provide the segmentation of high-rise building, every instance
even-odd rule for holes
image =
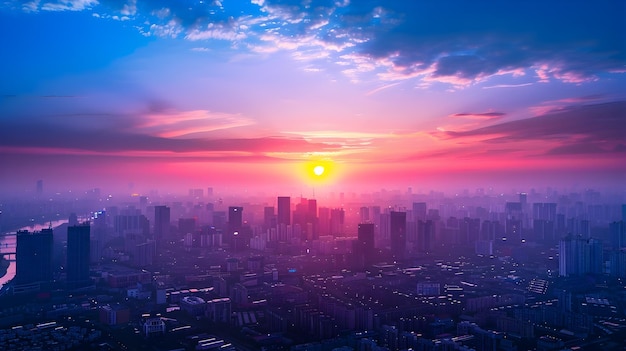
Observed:
[[[154,232],[154,236],[156,239],[160,239],[169,237],[170,227],[170,208],[166,206],[155,206],[155,217]]]
[[[228,220],[229,230],[234,231],[242,230],[241,229],[243,225],[243,207],[231,206],[229,208],[228,216]]]
[[[76,226],[68,227],[67,236],[67,280],[68,286],[74,288],[89,285],[90,281],[89,276],[90,248],[90,227],[88,223]]]
[[[136,233],[140,232],[144,235],[148,236],[150,232],[149,222],[146,216],[142,214],[140,210],[133,208],[125,209],[118,215],[114,215],[114,229],[115,233],[119,236],[124,236],[125,233],[129,232]]]
[[[391,253],[394,258],[403,258],[405,254],[406,248],[406,212],[402,212],[390,211],[390,235]]]
[[[343,208],[337,208],[335,209],[331,209],[330,214],[330,234],[334,236],[343,236],[345,216],[345,212]]]
[[[16,282],[20,284],[28,284],[38,282],[52,281],[52,261],[53,239],[53,233],[52,229],[45,229],[40,232],[17,231],[16,264]]]
[[[376,255],[375,248],[375,233],[374,228],[375,228],[373,223],[362,223],[358,225],[358,237],[356,247],[356,253],[358,261],[363,263],[363,265],[367,265],[371,264],[375,262]]]
[[[359,208],[359,214],[361,223],[366,223],[370,222],[370,214],[369,207],[364,206]]]
[[[434,241],[434,225],[432,220],[425,220],[427,221],[418,220],[417,229],[418,240],[417,243],[417,250],[424,253],[432,251],[432,245]]]
[[[268,206],[264,207],[264,219],[263,226],[264,224],[264,229],[275,228],[277,224],[277,218],[275,212],[275,210],[273,206]]]
[[[277,223],[280,224],[291,225],[291,202],[290,197],[280,197],[280,195],[277,199],[278,210]]]
[[[577,276],[587,274],[598,274],[602,273],[602,264],[603,260],[602,253],[602,243],[595,239],[569,235],[559,242],[559,276]]]
[[[242,233],[243,223],[243,207],[231,206],[230,205],[228,213],[228,232],[225,240],[230,244],[232,249],[236,250],[240,248],[243,244],[239,237]]]

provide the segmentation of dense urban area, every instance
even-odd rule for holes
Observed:
[[[214,188],[190,189],[187,195],[151,193],[112,196],[95,188],[85,192],[47,193],[39,180],[35,191],[20,197],[5,197],[0,204],[1,245],[0,350],[364,350],[442,350],[624,350],[626,343],[626,207],[623,194],[586,189],[566,190],[548,188],[499,193],[487,188],[452,193],[384,190],[368,193],[330,192],[316,199],[295,195],[231,195]]]

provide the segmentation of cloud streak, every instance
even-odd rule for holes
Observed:
[[[532,142],[534,146],[529,153],[552,155],[603,153],[607,154],[623,151],[623,146],[626,142],[626,125],[624,121],[624,111],[626,111],[626,101],[619,101],[609,103],[579,106],[573,106],[560,112],[550,113],[542,116],[507,122],[480,128],[463,131],[447,131],[434,133],[444,140],[470,141],[485,145],[512,145]]]

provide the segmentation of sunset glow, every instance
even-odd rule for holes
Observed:
[[[73,184],[87,187],[133,183],[145,191],[157,185],[185,184],[266,187],[269,183],[288,184],[296,189],[312,182],[379,187],[383,183],[406,187],[432,182],[463,184],[468,171],[483,185],[502,183],[516,177],[548,183],[562,174],[570,184],[597,182],[620,185],[624,173],[625,127],[623,2],[557,4],[533,3],[500,3],[485,7],[463,2],[451,6],[437,3],[400,1],[370,2],[279,1],[225,2],[125,1],[52,1],[10,2],[0,5],[0,30],[14,34],[0,37],[0,43],[8,54],[2,57],[0,89],[0,160],[4,166],[0,178],[7,190],[30,188],[33,181],[45,178],[50,185],[66,186],[66,174],[85,174]],[[325,171],[313,168],[319,160],[332,160],[332,165],[319,164]],[[584,15],[588,20],[570,24],[570,19]],[[306,162],[303,176],[297,168]]]

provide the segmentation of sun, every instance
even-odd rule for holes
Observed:
[[[303,163],[303,173],[301,173],[304,182],[312,185],[315,184],[315,185],[328,184],[335,180],[336,176],[336,165],[331,160],[323,159],[316,159],[314,160],[309,160]]]
[[[313,172],[316,176],[320,176],[324,174],[325,170],[325,167],[321,165],[318,165],[313,168]]]

